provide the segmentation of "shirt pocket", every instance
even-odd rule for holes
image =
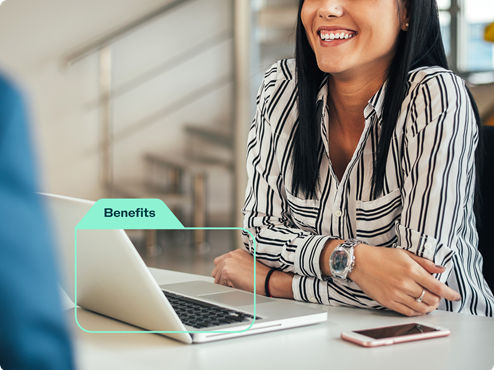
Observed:
[[[391,247],[396,242],[397,238],[395,225],[401,217],[402,207],[401,192],[399,188],[379,198],[371,201],[356,201],[356,237],[361,240],[367,242],[369,245]]]
[[[308,231],[312,233],[316,234],[316,222],[318,217],[320,206],[320,200],[308,199],[304,200],[296,197],[286,191],[286,194],[291,216],[296,225],[301,229]]]

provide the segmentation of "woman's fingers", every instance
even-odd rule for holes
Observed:
[[[216,265],[211,274],[212,277],[215,278],[215,281],[213,282],[217,283],[216,278],[219,274],[218,273],[219,269],[219,265]]]
[[[211,276],[215,278],[214,283],[224,285],[228,285],[222,279],[222,270],[224,266],[224,262],[231,258],[235,258],[234,257],[233,251],[228,253],[224,254],[214,259],[215,268],[213,270],[211,274]]]
[[[420,273],[416,281],[417,283],[429,291],[437,296],[444,298],[451,301],[460,301],[461,299],[460,294],[443,283],[439,281],[429,274],[424,271]]]
[[[401,294],[399,298],[397,297],[395,301],[388,302],[387,307],[407,316],[414,316],[423,315],[431,312],[437,309],[440,301],[440,298],[431,293],[424,289],[420,289],[420,293],[412,294],[414,295]],[[421,302],[417,302],[417,298],[421,297],[422,290],[424,290],[424,294]]]
[[[422,314],[426,314],[436,310],[438,306],[440,301],[439,297],[436,296],[428,291],[423,289],[424,294],[420,293],[417,297],[411,296],[406,297],[403,303],[408,306],[415,311],[419,312]],[[422,295],[422,300],[417,302],[417,299]]]
[[[431,274],[436,273],[441,273],[445,271],[446,267],[439,265],[433,264],[435,263],[431,261],[421,257],[419,257],[412,253],[407,251],[408,255],[416,262],[420,265],[427,271]]]
[[[227,258],[231,257],[230,253],[232,252],[230,252],[219,256],[214,259],[214,262],[215,266],[217,265],[226,258]]]
[[[450,288],[446,285],[430,275],[430,274],[435,273],[441,273],[445,271],[445,267],[443,266],[436,265],[431,261],[424,258],[419,257],[407,251],[407,253],[410,257],[424,269],[419,272],[417,283],[419,284],[436,296],[442,297],[448,300],[453,301],[457,301],[461,300],[461,296],[454,290]]]
[[[422,289],[424,293],[422,297],[422,301],[416,303],[423,303],[429,306],[437,308],[440,302],[441,298],[425,289]],[[420,294],[415,297],[411,296],[413,297],[415,301],[423,294],[421,292]]]
[[[395,303],[387,307],[397,312],[407,316],[419,316],[424,314],[422,313],[414,310],[407,305],[399,302],[393,302]]]
[[[349,277],[371,298],[389,308],[408,316],[427,313],[436,309],[442,298],[455,301],[460,298],[458,293],[436,279],[431,273],[438,272],[444,272],[444,268],[436,266],[431,262],[400,249],[378,248],[364,245],[360,245],[355,248],[356,264]],[[421,302],[416,301],[424,289],[426,290]]]

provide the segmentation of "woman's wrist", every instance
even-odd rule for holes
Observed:
[[[336,247],[343,242],[343,240],[337,239],[329,239],[326,243],[320,255],[320,268],[323,276],[332,276],[329,263],[331,254]]]
[[[272,297],[277,298],[284,298],[293,299],[293,292],[292,288],[293,274],[291,273],[287,273],[282,271],[276,270],[271,275],[269,281],[269,292]]]
[[[366,259],[365,254],[372,246],[365,244],[361,243],[354,247],[354,254],[355,262],[352,271],[348,273],[347,277],[358,284],[357,282],[359,279],[360,274],[362,271],[362,265],[365,264]]]

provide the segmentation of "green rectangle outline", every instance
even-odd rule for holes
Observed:
[[[254,235],[249,230],[238,227],[206,227],[202,228],[198,227],[185,227],[177,230],[241,230],[247,232],[251,237],[253,241],[254,273],[254,318],[250,326],[244,330],[238,331],[217,330],[211,331],[151,331],[147,330],[143,331],[95,331],[86,329],[81,326],[77,318],[77,233],[78,227],[75,227],[74,269],[74,315],[75,321],[79,328],[85,332],[90,333],[102,333],[106,334],[111,333],[137,334],[148,333],[160,334],[171,333],[217,333],[221,334],[226,333],[243,333],[250,329],[254,324],[256,320],[256,246],[256,241]],[[158,230],[170,230],[168,229],[155,229]]]

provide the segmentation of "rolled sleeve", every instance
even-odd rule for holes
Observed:
[[[396,231],[398,238],[397,242],[397,246],[410,252],[420,257],[425,258],[431,261],[434,261],[436,253],[436,251],[441,244],[436,239],[432,237],[416,231],[402,225],[396,222]]]
[[[294,294],[294,299],[298,301],[323,304],[325,305],[380,309],[386,308],[377,302],[371,299],[353,282],[347,282],[337,279],[330,278],[326,280],[322,280],[312,277],[295,275],[292,281],[292,290]]]
[[[478,130],[463,80],[452,74],[444,73],[420,83],[416,88],[414,104],[416,108],[409,113],[404,137],[405,147],[402,163],[404,178],[402,187],[403,209],[400,221],[395,224],[397,239],[396,247],[407,250],[416,255],[447,267],[447,271],[439,277],[444,282],[453,267],[453,259],[457,250],[458,236],[458,228],[465,224],[465,216],[472,213],[475,178],[475,168],[474,155],[478,140]]]
[[[434,276],[443,283],[446,282],[454,265],[454,261],[453,259],[456,254],[457,253],[434,238],[406,227],[397,223],[396,226],[398,238],[398,242],[395,246],[408,251],[420,257],[428,259],[436,264],[444,266],[446,269],[446,273],[436,274]]]
[[[300,275],[316,277],[319,279],[323,278],[319,262],[321,253],[327,241],[333,238],[327,236],[311,235],[304,238],[298,238],[296,241],[297,246],[295,249],[295,273]]]

